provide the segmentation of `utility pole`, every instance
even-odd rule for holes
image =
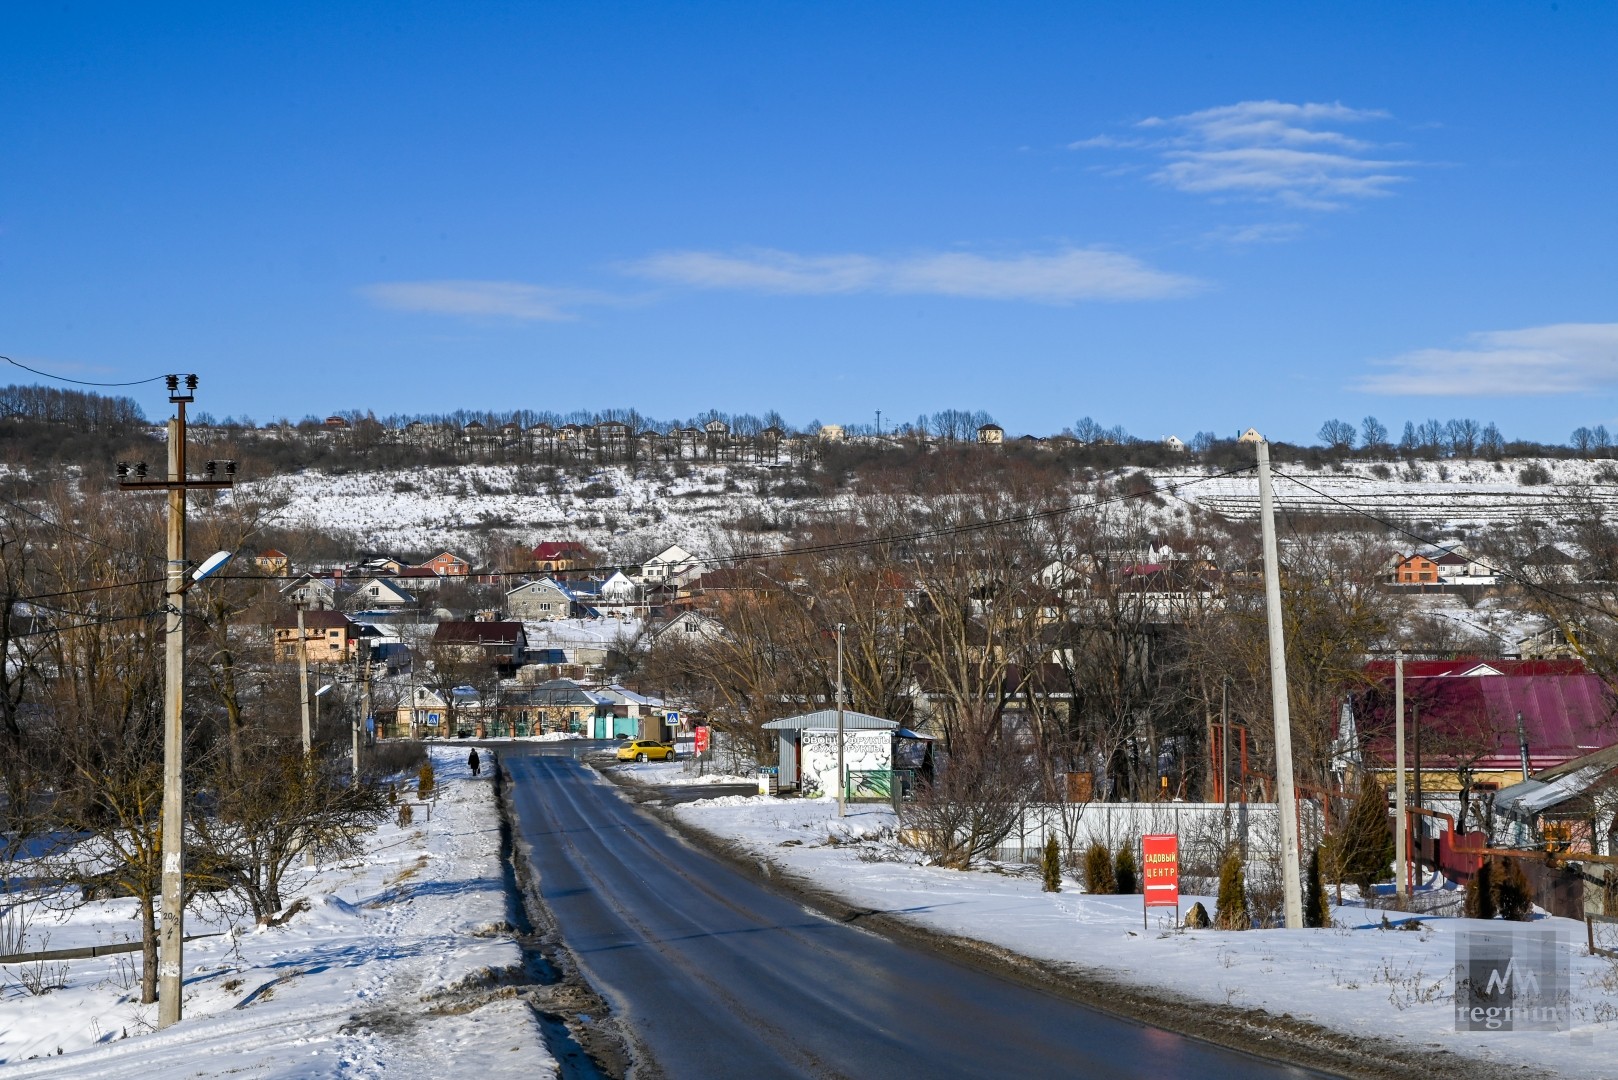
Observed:
[[[226,479],[217,479],[217,462],[206,462],[207,479],[189,480],[186,471],[186,404],[193,401],[198,379],[192,375],[166,377],[169,399],[177,409],[167,428],[168,479],[148,481],[146,463],[136,463],[132,479],[129,464],[120,462],[116,470],[123,490],[166,490],[168,496],[165,607],[164,762],[161,819],[161,923],[159,929],[159,1027],[167,1027],[181,1020],[182,1000],[184,889],[184,595],[189,584],[186,580],[186,489],[232,487],[235,462],[225,462]],[[215,570],[227,559],[227,555],[209,560]],[[205,566],[194,580],[211,571]]]
[[[305,600],[299,600],[295,602],[298,637],[298,665],[299,677],[302,747],[306,757],[312,752],[312,730],[311,725],[307,646],[305,623]]]
[[[1272,684],[1272,706],[1275,730],[1274,741],[1283,879],[1285,924],[1290,930],[1304,927],[1299,852],[1299,833],[1291,743],[1288,689],[1273,495],[1270,472],[1269,444],[1263,439],[1256,444],[1260,497],[1269,653]]]
[[[1405,723],[1404,684],[1404,657],[1402,649],[1395,652],[1395,796],[1396,894],[1402,901],[1408,899],[1408,854],[1405,824],[1406,815]]]
[[[844,774],[845,765],[844,744],[844,634],[845,624],[839,623],[837,627],[836,710],[837,732],[837,754],[838,814],[840,818],[845,816],[845,792],[846,786]]]
[[[1229,843],[1230,815],[1229,771],[1229,727],[1228,698],[1229,680],[1228,676],[1222,680],[1221,695],[1221,747],[1220,751],[1221,771],[1221,791],[1223,803],[1223,818],[1226,834],[1226,843]]]
[[[361,726],[369,724],[371,706],[370,659],[369,643],[362,642],[360,655],[361,675],[361,703],[359,713],[354,723],[352,749],[352,782],[357,788],[360,778]]]

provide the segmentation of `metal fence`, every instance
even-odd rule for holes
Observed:
[[[1080,863],[1087,848],[1098,843],[1113,852],[1126,845],[1133,848],[1140,866],[1140,837],[1162,833],[1178,835],[1181,891],[1190,894],[1216,893],[1219,866],[1233,845],[1244,853],[1244,866],[1250,889],[1280,881],[1279,815],[1276,803],[1093,803],[1035,804],[1026,810],[1020,822],[993,855],[998,861],[1036,863],[1041,858],[1047,838],[1054,835],[1071,864]],[[1299,822],[1303,848],[1310,851],[1323,835],[1323,822],[1318,802],[1299,800]]]

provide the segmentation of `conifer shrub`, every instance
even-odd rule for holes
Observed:
[[[1215,926],[1223,930],[1243,930],[1251,928],[1251,918],[1246,893],[1243,867],[1240,850],[1233,847],[1227,854],[1220,870],[1218,895],[1216,903]]]
[[[1320,848],[1316,847],[1311,854],[1307,872],[1305,896],[1305,923],[1307,927],[1321,928],[1331,926],[1330,909],[1322,875],[1322,853]]]
[[[413,809],[410,803],[399,803],[397,811],[396,823],[400,828],[408,827],[413,824]]]
[[[1526,875],[1519,862],[1514,859],[1504,859],[1496,871],[1494,885],[1495,904],[1501,918],[1513,921],[1528,921],[1532,920],[1533,904],[1532,890]]]
[[[1115,892],[1122,895],[1132,895],[1138,891],[1138,873],[1132,845],[1127,843],[1119,848],[1114,861]]]
[[[1363,778],[1359,794],[1345,824],[1328,839],[1325,862],[1338,881],[1347,881],[1358,886],[1362,895],[1368,895],[1374,882],[1387,880],[1391,875],[1395,845],[1391,816],[1388,810],[1386,789],[1368,772]]]
[[[1482,865],[1466,886],[1464,901],[1464,913],[1468,918],[1491,919],[1496,917],[1496,908],[1492,866],[1492,860],[1485,860]]]
[[[1113,862],[1111,854],[1105,845],[1098,842],[1090,845],[1086,852],[1085,865],[1085,875],[1086,891],[1092,895],[1109,894],[1115,892],[1116,884],[1113,872]]]
[[[418,772],[418,797],[423,800],[429,799],[434,795],[436,784],[434,771],[431,762],[429,761],[423,763]]]
[[[1060,845],[1055,835],[1048,837],[1044,850],[1042,863],[1043,891],[1050,892],[1060,892],[1062,873]]]

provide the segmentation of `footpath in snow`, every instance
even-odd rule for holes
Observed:
[[[419,807],[408,827],[388,821],[371,836],[363,858],[302,872],[286,893],[309,904],[279,927],[247,927],[186,944],[184,1018],[176,1027],[155,1031],[156,1005],[139,1005],[139,953],[65,961],[65,986],[37,997],[23,988],[21,964],[0,968],[7,982],[0,1000],[0,1063],[6,1076],[179,1077],[233,1075],[290,1079],[322,1076],[417,1078],[500,1075],[551,1076],[556,1068],[532,1011],[512,987],[523,980],[524,957],[508,920],[508,895],[502,862],[499,808],[490,776],[470,777],[463,747],[430,750],[439,788],[429,813]],[[28,947],[57,949],[128,940],[136,934],[133,899],[96,901],[61,915],[35,914]],[[204,912],[188,915],[187,934],[228,930]]]
[[[1557,929],[1570,966],[1572,1032],[1457,1032],[1452,997],[1457,931],[1508,924],[1435,917],[1413,931],[1383,928],[1382,913],[1351,905],[1333,907],[1334,928],[1309,930],[1183,931],[1164,909],[1154,909],[1144,928],[1140,896],[1087,895],[1070,877],[1060,893],[1044,893],[1035,867],[1003,867],[964,872],[923,865],[918,853],[895,842],[895,814],[887,807],[851,803],[847,817],[838,820],[835,799],[798,800],[759,796],[729,796],[668,807],[681,822],[732,843],[857,907],[888,913],[938,933],[978,941],[1100,978],[1230,1007],[1262,1010],[1354,1036],[1387,1040],[1415,1052],[1446,1052],[1446,1072],[1459,1064],[1451,1054],[1563,1077],[1614,1077],[1618,1040],[1618,960],[1587,956],[1583,923],[1543,917],[1533,925]],[[1199,899],[1213,912],[1213,897],[1184,896],[1182,911]]]

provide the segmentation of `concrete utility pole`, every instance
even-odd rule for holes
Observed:
[[[159,1027],[167,1027],[181,1020],[182,1000],[184,889],[184,752],[183,729],[184,687],[184,595],[189,585],[225,563],[228,553],[210,559],[190,583],[186,579],[186,492],[188,488],[225,488],[233,485],[234,462],[226,462],[226,479],[216,479],[217,462],[207,462],[207,479],[188,480],[186,458],[186,404],[193,401],[198,377],[188,374],[167,376],[168,397],[177,409],[167,428],[168,479],[146,480],[146,464],[140,461],[132,470],[122,461],[117,468],[120,487],[126,490],[166,490],[168,496],[165,604],[164,766],[161,817],[161,886],[158,971]]]
[[[1283,877],[1285,925],[1288,929],[1304,927],[1299,852],[1299,833],[1291,743],[1289,705],[1277,545],[1268,442],[1261,440],[1256,445],[1261,508],[1263,554],[1274,723],[1275,760]]]
[[[1402,900],[1408,899],[1407,874],[1408,854],[1405,824],[1406,816],[1405,722],[1404,687],[1404,657],[1402,649],[1395,652],[1395,712],[1396,716],[1395,735],[1395,840],[1396,894]]]
[[[371,707],[370,658],[369,643],[361,642],[361,703],[359,713],[354,723],[352,749],[352,782],[357,788],[360,778],[361,727],[369,723]],[[515,736],[515,721],[511,730]]]
[[[839,623],[837,627],[836,711],[837,729],[837,778],[838,790],[837,797],[839,818],[845,816],[845,791],[846,785],[844,775],[845,764],[844,749],[844,652],[843,639],[845,624]]]
[[[305,623],[305,601],[299,600],[295,602],[298,639],[298,665],[300,692],[300,701],[302,748],[306,756],[312,751],[312,736],[308,671],[307,645]]]

